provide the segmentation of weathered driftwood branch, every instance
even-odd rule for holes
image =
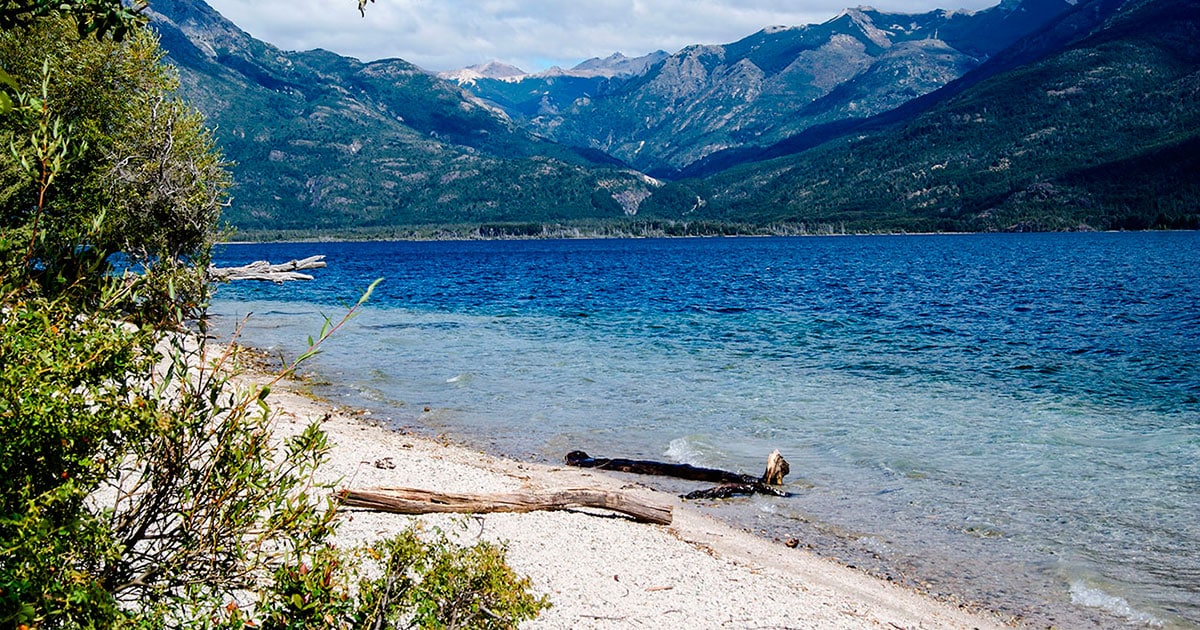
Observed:
[[[593,458],[583,451],[571,451],[564,459],[566,464],[570,466],[661,476],[667,476],[698,481],[716,482],[722,485],[704,490],[698,490],[683,496],[688,499],[707,498],[727,498],[732,496],[758,493],[784,497],[792,495],[771,486],[782,484],[785,476],[790,472],[790,466],[776,449],[770,454],[764,474],[759,479],[750,475],[717,469],[698,467],[687,464],[677,464],[646,460]]]
[[[298,260],[294,260],[284,263],[272,264],[267,261],[256,261],[242,267],[209,268],[208,274],[211,279],[217,281],[252,280],[280,283],[291,280],[312,280],[313,276],[299,272],[305,270],[327,267],[322,254]]]
[[[551,491],[486,494],[445,493],[411,488],[373,488],[360,490],[344,489],[339,493],[342,505],[403,514],[421,514],[439,512],[468,513],[521,512],[564,510],[576,507],[602,508],[629,515],[638,521],[659,524],[670,524],[672,517],[672,507],[639,502],[623,494],[599,489],[581,488]]]

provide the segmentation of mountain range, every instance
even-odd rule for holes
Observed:
[[[506,113],[540,135],[569,145],[596,148],[652,175],[669,178],[714,153],[731,148],[759,147],[773,144],[816,125],[872,116],[942,87],[1072,6],[1063,0],[1028,0],[974,12],[937,11],[916,15],[882,13],[870,8],[849,9],[823,24],[794,27],[772,26],[728,45],[692,45],[647,67],[644,72],[597,84],[590,94],[568,99],[553,85],[529,85],[526,94],[543,96],[536,112],[499,101]],[[464,86],[485,99],[493,95],[495,81],[506,82],[510,93],[527,85],[529,79],[481,79]]]
[[[774,230],[976,230],[1200,227],[1197,104],[1197,6],[1184,0],[1008,0],[985,11],[888,14],[865,8],[849,9],[821,25],[767,28],[729,45],[700,45],[631,59],[619,54],[534,74],[494,62],[436,76],[399,59],[364,63],[326,51],[285,52],[253,39],[199,0],[155,0],[151,17],[169,61],[180,69],[181,93],[205,113],[233,166],[237,185],[228,220],[254,236],[321,234],[392,236],[454,234],[541,234],[547,225],[582,226],[590,232],[631,227],[681,233]]]

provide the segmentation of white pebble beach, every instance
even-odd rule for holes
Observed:
[[[468,541],[480,539],[506,544],[508,564],[531,579],[535,593],[547,595],[553,606],[523,628],[554,628],[1006,628],[999,618],[928,597],[800,548],[791,548],[730,526],[690,508],[679,498],[630,481],[630,477],[590,470],[515,461],[387,429],[354,410],[340,409],[301,393],[293,381],[275,385],[269,398],[283,436],[327,415],[322,425],[334,447],[321,475],[345,488],[406,487],[442,492],[482,493],[591,487],[626,493],[641,501],[673,507],[671,525],[649,525],[600,509],[471,515],[403,515],[343,507],[338,543],[350,545],[391,535],[418,519]],[[266,381],[266,374],[250,372],[242,377]]]

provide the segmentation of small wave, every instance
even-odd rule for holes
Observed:
[[[390,322],[375,324],[363,324],[359,327],[369,330],[399,330],[408,331],[437,330],[456,330],[464,327],[464,323],[457,321],[419,321],[403,320],[405,321]]]
[[[260,315],[267,316],[311,316],[317,312],[313,310],[289,311],[272,309],[271,310],[263,311]]]
[[[474,378],[474,374],[470,373],[463,373],[452,377],[444,381],[449,384],[463,384],[469,382]]]
[[[1081,580],[1074,580],[1070,586],[1070,593],[1072,602],[1081,605],[1101,609],[1134,622],[1150,627],[1163,627],[1163,621],[1148,613],[1135,609],[1123,598],[1109,594],[1099,589],[1088,586]]]
[[[690,304],[685,307],[687,312],[710,314],[741,314],[750,312],[750,309],[743,307],[726,307]]]
[[[706,466],[707,455],[711,453],[712,448],[706,444],[697,436],[687,436],[671,440],[667,449],[663,454],[668,458],[677,462],[698,466]]]

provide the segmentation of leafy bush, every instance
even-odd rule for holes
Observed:
[[[81,312],[66,300],[13,300],[10,292],[0,322],[0,550],[0,623],[36,627],[188,626],[197,624],[239,628],[249,621],[267,628],[372,627],[510,627],[535,616],[547,603],[528,594],[529,583],[504,564],[503,550],[487,543],[461,548],[440,534],[420,536],[413,529],[366,549],[341,551],[330,543],[337,526],[333,487],[316,481],[315,473],[330,449],[317,421],[287,440],[278,439],[268,400],[272,384],[238,388],[229,380],[229,354],[205,367],[203,345],[190,344],[191,336],[169,335]],[[117,301],[124,286],[110,282],[107,302]],[[338,327],[332,324],[315,343],[319,344]]]
[[[382,576],[362,583],[360,611],[356,621],[363,627],[390,627],[413,626],[424,628],[512,628],[522,621],[535,618],[549,603],[545,597],[535,598],[528,593],[529,579],[518,576],[505,562],[505,549],[484,541],[465,548],[452,542],[440,531],[423,537],[418,529],[411,529],[365,550],[377,563],[377,571]]]
[[[117,616],[116,604],[99,579],[119,554],[116,542],[102,515],[88,508],[85,500],[107,478],[129,443],[143,440],[150,428],[145,408],[149,404],[121,374],[146,372],[147,356],[136,351],[146,339],[112,322],[94,318],[76,319],[77,311],[64,302],[6,300],[0,324],[0,559],[0,623],[14,626],[84,627],[109,625]]]
[[[265,630],[297,630],[315,628],[514,628],[522,621],[533,619],[550,603],[543,597],[534,597],[528,592],[530,581],[517,575],[505,562],[504,548],[483,541],[465,548],[453,542],[441,531],[426,532],[414,525],[393,537],[345,554],[330,546],[319,548],[304,561],[283,566],[277,569],[266,616],[261,623]],[[349,577],[369,576],[353,584]]]

